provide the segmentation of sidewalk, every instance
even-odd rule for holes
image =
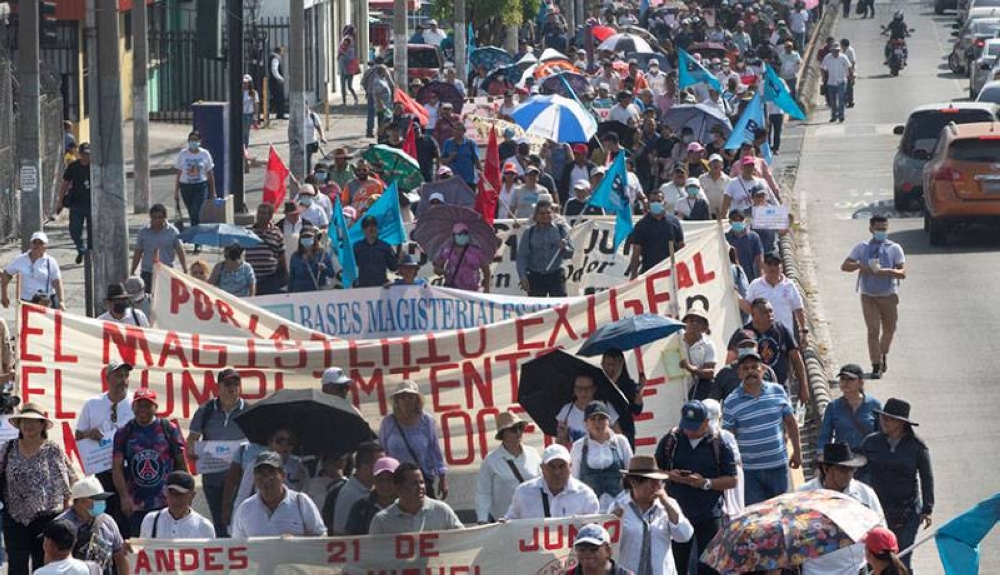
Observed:
[[[347,147],[352,151],[365,146],[373,140],[364,138],[366,117],[365,105],[343,107],[331,105],[328,117],[324,115],[322,108],[315,110],[320,116],[328,143],[322,147],[328,153],[337,147]],[[174,174],[174,160],[186,141],[192,126],[184,123],[150,122],[149,129],[149,152],[151,177]],[[287,163],[288,153],[288,120],[271,120],[269,126],[252,131],[250,138],[250,154],[258,166],[266,166],[269,143],[274,145],[278,153]],[[134,168],[134,148],[133,123],[127,120],[123,128],[123,140],[125,152],[126,173],[131,178]]]

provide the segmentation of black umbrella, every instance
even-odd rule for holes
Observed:
[[[620,390],[611,382],[600,368],[562,350],[555,350],[521,365],[518,401],[539,428],[549,435],[555,436],[557,432],[557,416],[562,407],[573,400],[575,378],[580,375],[590,375],[597,385],[596,399],[608,401],[621,415],[629,412],[629,402]]]
[[[295,431],[299,444],[299,452],[306,455],[338,456],[355,450],[361,442],[375,438],[375,434],[351,403],[339,397],[324,393],[316,389],[282,389],[253,405],[234,419],[250,441],[266,445],[273,431],[281,425]]]
[[[451,103],[456,114],[460,113],[464,104],[464,99],[461,93],[455,85],[442,81],[432,81],[419,89],[416,95],[417,101],[421,104],[428,104],[431,92],[437,94],[440,102],[444,102]]]

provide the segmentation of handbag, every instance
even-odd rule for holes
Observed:
[[[358,58],[354,58],[347,62],[346,73],[350,75],[357,75],[360,71],[360,63]]]
[[[6,479],[6,475],[10,451],[16,447],[17,439],[12,439],[7,442],[2,463],[0,463],[0,503],[6,504],[7,483]]]

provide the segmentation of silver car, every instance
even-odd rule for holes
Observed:
[[[979,58],[970,66],[969,85],[969,98],[974,100],[984,84],[997,78],[995,76],[1000,70],[995,68],[999,56],[1000,58],[1000,39],[986,40]]]
[[[922,199],[923,189],[923,167],[930,158],[936,145],[941,129],[950,122],[957,124],[995,121],[1000,108],[997,104],[974,102],[956,102],[931,104],[918,107],[911,112],[905,124],[894,127],[894,133],[902,136],[893,163],[893,174],[894,206],[897,211],[907,211],[913,200]]]

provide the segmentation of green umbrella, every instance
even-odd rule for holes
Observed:
[[[379,167],[378,171],[386,183],[396,181],[400,189],[407,191],[415,189],[421,185],[423,181],[419,166],[416,160],[401,150],[390,146],[379,144],[370,147],[361,154],[362,158]]]

